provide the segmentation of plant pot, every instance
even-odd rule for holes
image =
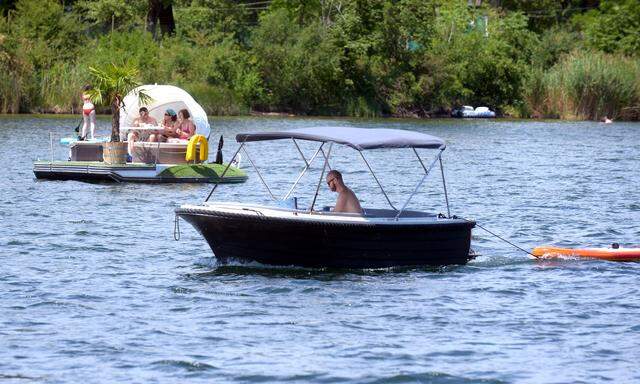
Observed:
[[[104,163],[109,164],[125,164],[127,159],[127,142],[107,142],[103,144],[103,157]]]

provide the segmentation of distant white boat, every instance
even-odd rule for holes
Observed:
[[[496,112],[492,111],[487,107],[478,107],[474,109],[472,106],[464,106],[458,109],[454,109],[451,113],[452,117],[471,118],[496,118]]]

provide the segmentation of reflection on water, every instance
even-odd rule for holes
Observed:
[[[208,246],[192,228],[183,222],[181,242],[173,241],[173,209],[182,203],[203,201],[211,185],[92,184],[76,182],[34,181],[30,161],[51,157],[49,131],[53,137],[54,158],[66,159],[66,149],[55,144],[60,137],[71,135],[76,119],[20,117],[0,117],[0,160],[2,164],[0,258],[0,379],[74,382],[90,377],[105,381],[370,382],[599,382],[637,382],[640,377],[635,367],[640,354],[636,339],[640,264],[581,260],[536,260],[476,228],[471,247],[480,255],[466,266],[369,270],[317,270],[234,264],[219,267]],[[577,122],[371,120],[218,118],[211,120],[216,135],[224,133],[226,157],[238,148],[231,138],[238,132],[329,125],[366,126],[417,130],[446,138],[448,145],[444,158],[452,214],[475,219],[482,225],[529,250],[537,245],[604,246],[614,242],[629,246],[639,244],[638,205],[640,125],[631,123],[602,124]],[[369,151],[366,156],[395,205],[400,205],[421,177],[422,170],[410,151]],[[249,151],[277,195],[282,196],[305,164],[287,140],[251,145]],[[334,146],[332,166],[341,170],[366,207],[384,207],[387,203],[355,151]],[[259,179],[252,171],[246,184],[220,186],[213,196],[215,200],[269,202]],[[431,177],[409,206],[439,213],[447,210],[438,177]],[[319,178],[319,160],[294,193],[308,205]],[[322,188],[317,205],[331,205],[336,196]],[[317,148],[307,143],[301,146],[308,159]],[[109,120],[98,121],[102,132],[108,134]],[[436,152],[420,151],[426,160]]]

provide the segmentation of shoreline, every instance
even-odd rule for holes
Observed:
[[[207,115],[208,118],[280,118],[303,119],[325,119],[330,120],[335,119],[372,120],[376,119],[389,120],[397,120],[420,121],[439,120],[490,121],[494,120],[501,121],[536,121],[540,122],[544,121],[567,122],[589,122],[604,123],[603,121],[582,119],[564,119],[557,117],[524,117],[498,116],[494,118],[463,118],[453,117],[446,115],[437,115],[428,117],[408,116],[384,116],[368,117],[341,115],[311,115],[295,114],[284,112],[252,112],[249,114],[225,115]],[[24,113],[10,114],[0,114],[0,119],[11,118],[44,118],[63,119],[82,118],[82,114],[60,113]],[[111,114],[96,114],[97,118],[101,120],[109,119]],[[639,120],[614,120],[613,123],[618,122],[640,122]]]

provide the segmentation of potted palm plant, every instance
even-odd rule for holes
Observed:
[[[127,143],[120,142],[120,109],[124,107],[123,98],[129,93],[137,88],[141,85],[138,81],[138,69],[128,66],[117,66],[114,64],[110,64],[102,68],[89,67],[93,88],[87,92],[95,104],[102,105],[109,105],[111,110],[112,118],[111,141],[103,144],[103,156],[105,163],[116,164],[126,163],[127,151]],[[138,89],[137,94],[141,105],[150,101],[150,97]]]

